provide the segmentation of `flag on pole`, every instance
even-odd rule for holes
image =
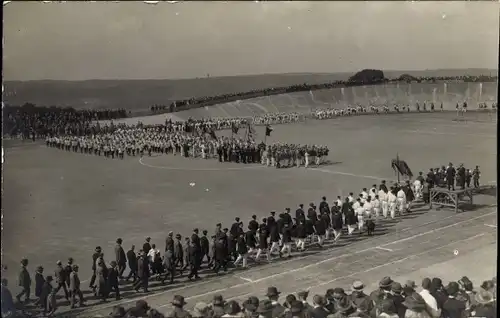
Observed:
[[[266,136],[270,136],[272,131],[273,131],[273,128],[271,126],[267,125],[266,128],[265,134]]]
[[[400,159],[398,155],[397,158],[392,160],[391,165],[393,169],[397,172],[398,172],[403,176],[405,176],[411,179],[413,176],[413,174],[408,165],[405,161]]]

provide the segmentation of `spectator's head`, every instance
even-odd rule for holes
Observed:
[[[444,286],[443,287],[442,280],[440,278],[434,277],[431,282],[432,288],[433,291],[442,290]]]
[[[259,302],[259,305],[256,312],[263,316],[265,316],[269,314],[273,309],[273,305],[271,300],[264,300]]]
[[[429,291],[431,290],[431,280],[428,278],[424,278],[422,281],[422,288]]]
[[[267,290],[266,296],[271,300],[273,300],[277,301],[279,297],[280,293],[277,288],[272,286],[273,287],[269,287]]]
[[[488,281],[484,281],[481,285],[481,287],[482,289],[488,291],[492,291],[495,287],[495,283],[494,285],[493,281],[489,280]]]
[[[297,300],[295,296],[296,295],[290,294],[286,296],[285,300],[285,304],[284,304],[286,308],[290,308],[291,303],[296,300]]]
[[[473,289],[473,284],[467,276],[463,276],[458,282],[462,288],[466,291],[472,291]]]
[[[179,295],[175,295],[173,299],[172,304],[174,307],[183,308],[187,303],[185,301],[184,297]]]
[[[309,293],[309,291],[301,291],[297,293],[298,299],[302,301],[306,301],[308,297]]]
[[[225,302],[222,295],[218,294],[216,295],[214,295],[213,300],[212,302],[213,306],[224,306],[225,304]]]
[[[492,304],[495,300],[493,294],[493,293],[484,290],[480,290],[476,293],[475,298],[475,299],[478,304],[485,305]]]
[[[394,294],[398,295],[402,293],[403,291],[403,289],[400,283],[396,282],[393,282],[392,287],[391,285],[391,290]]]
[[[155,309],[150,309],[152,310],[149,310],[147,317],[150,318],[164,318],[166,317]]]
[[[125,317],[126,313],[124,307],[117,305],[118,306],[114,306],[112,312],[110,313],[110,317],[113,318],[120,318]]]
[[[426,304],[424,299],[417,293],[413,293],[413,294],[406,297],[403,303],[404,306],[408,309],[417,312],[421,312],[426,310]]]
[[[459,291],[459,284],[456,282],[450,282],[446,288],[446,291],[449,296],[456,296]]]
[[[354,283],[353,281],[352,287],[352,291],[355,292],[362,292],[364,288],[364,284],[360,281],[355,281]]]
[[[379,288],[383,290],[390,291],[392,286],[393,281],[390,277],[386,276],[379,282]]]
[[[293,302],[292,302],[291,306],[290,311],[293,317],[294,316],[301,314],[304,310],[304,306],[305,307],[303,302],[297,300]]]
[[[327,305],[327,303],[324,297],[319,295],[316,295],[313,297],[313,301],[314,305],[321,307],[323,307]]]
[[[256,312],[259,307],[259,300],[257,297],[253,296],[250,296],[243,304],[243,308],[248,312]]]
[[[232,300],[226,303],[225,310],[226,314],[231,315],[236,315],[240,313],[241,313],[241,308],[237,301]]]

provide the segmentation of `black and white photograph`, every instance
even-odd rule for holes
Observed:
[[[3,1],[1,317],[138,318],[442,318],[497,317],[497,119],[500,12],[499,1]]]

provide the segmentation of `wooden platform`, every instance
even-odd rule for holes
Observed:
[[[478,195],[483,194],[496,196],[496,184],[491,184],[487,185],[483,185],[477,188],[470,188],[451,190],[446,189],[448,188],[438,187],[432,188],[430,191],[430,204],[431,208],[435,205],[443,207],[449,207],[453,208],[457,213],[459,209],[465,211],[467,207],[472,208],[474,205],[474,195]]]

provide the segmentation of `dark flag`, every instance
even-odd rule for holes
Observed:
[[[238,125],[237,127],[236,123],[233,122],[232,125],[232,133],[237,134],[238,134],[238,129],[239,131]]]
[[[266,128],[265,134],[266,136],[270,136],[272,131],[273,131],[273,128],[271,126],[267,125]]]
[[[399,155],[397,158],[392,160],[391,165],[391,166],[395,171],[404,176],[406,176],[411,179],[413,176],[413,174],[408,165],[404,160],[399,159]]]
[[[210,133],[211,138],[215,140],[217,140],[217,137],[214,130],[212,129],[211,128],[209,135]]]

